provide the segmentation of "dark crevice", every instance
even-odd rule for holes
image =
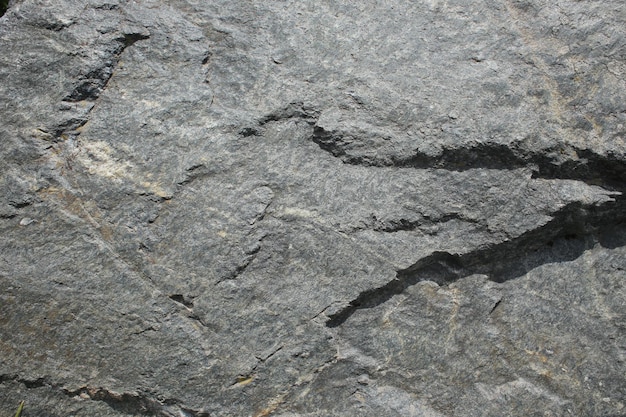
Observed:
[[[35,380],[21,380],[20,382],[24,384],[27,388],[37,388],[46,386],[50,385],[46,380],[45,378],[39,378]]]
[[[396,219],[390,220],[386,222],[379,222],[375,217],[374,220],[375,223],[371,230],[383,232],[392,233],[400,231],[412,231],[418,229],[423,223],[422,219],[416,220],[400,219]]]
[[[207,65],[210,61],[212,57],[212,52],[210,51],[206,51],[204,56],[201,62],[202,65]]]
[[[268,354],[263,357],[256,357],[257,361],[258,360],[257,364],[253,367],[252,371],[254,372],[259,366],[259,365],[264,363],[283,349],[284,345],[281,345]]]
[[[8,9],[9,4],[9,0],[0,0],[0,17],[1,17],[5,14]]]
[[[185,178],[177,183],[179,185],[187,185],[193,182],[198,179],[210,176],[214,173],[204,164],[196,164],[186,169],[186,173]]]
[[[275,111],[260,119],[258,124],[264,125],[270,122],[282,121],[295,118],[304,120],[312,125],[316,123],[319,117],[319,111],[311,107],[305,105],[301,102],[294,102],[281,109]]]
[[[346,233],[353,233],[365,230],[369,230],[386,233],[409,232],[419,231],[424,234],[431,235],[437,235],[440,225],[453,221],[458,221],[474,225],[476,231],[486,229],[486,225],[479,220],[468,217],[460,213],[447,213],[434,217],[423,215],[416,219],[399,218],[385,219],[380,219],[375,215],[373,215],[359,224],[340,230]]]
[[[182,405],[181,401],[177,399],[160,398],[163,396],[152,393],[132,393],[124,392],[120,393],[99,387],[84,386],[74,390],[70,390],[62,387],[58,384],[53,383],[45,378],[29,379],[21,378],[16,374],[10,375],[4,374],[0,376],[0,384],[7,382],[22,383],[27,389],[34,389],[43,387],[47,387],[60,392],[64,395],[74,398],[88,399],[94,401],[100,401],[105,403],[111,408],[116,411],[130,415],[163,416],[183,415],[189,417],[210,417],[210,414],[201,410],[196,410]]]
[[[192,417],[210,417],[209,413],[182,406],[178,399],[160,399],[154,398],[162,396],[127,392],[119,393],[102,388],[97,388],[86,386],[72,391],[65,389],[62,391],[67,395],[73,397],[86,397],[94,401],[102,401],[116,411],[132,415],[165,416],[182,415]]]
[[[398,271],[396,277],[382,287],[370,289],[362,292],[344,308],[335,314],[331,315],[326,323],[326,327],[338,327],[359,309],[376,307],[412,286],[422,281],[432,281],[440,285],[447,285],[465,277],[477,274],[486,275],[489,280],[500,283],[523,276],[530,271],[544,264],[567,262],[577,259],[586,251],[598,244],[608,248],[626,246],[626,198],[620,196],[614,201],[597,206],[584,206],[579,203],[571,203],[556,213],[550,221],[542,227],[529,231],[514,239],[463,254],[454,254],[438,251],[421,259],[409,267]]]
[[[108,84],[119,62],[121,55],[125,49],[140,40],[149,38],[149,36],[138,33],[131,33],[122,35],[115,39],[116,44],[113,51],[102,63],[99,67],[91,71],[79,80],[77,85],[72,92],[63,99],[67,108],[71,108],[76,105],[68,104],[86,101],[89,106],[80,117],[75,117],[69,118],[57,125],[54,129],[54,136],[58,139],[66,140],[69,138],[76,139],[80,133],[78,129],[86,125],[92,112],[95,107],[96,101]],[[66,166],[71,170],[70,158],[66,158]]]
[[[591,184],[614,190],[626,187],[626,164],[621,155],[612,154],[602,155],[587,149],[578,149],[571,146],[551,149],[543,149],[539,154],[522,148],[516,144],[482,143],[468,144],[464,147],[444,148],[438,155],[432,155],[416,150],[408,156],[386,155],[380,152],[365,154],[352,153],[351,148],[357,143],[357,138],[343,133],[330,132],[319,126],[315,126],[311,138],[320,148],[330,153],[347,164],[369,166],[426,169],[444,169],[452,171],[463,171],[477,168],[510,170],[528,167],[532,169],[534,178],[579,180]],[[577,154],[577,159],[565,159],[564,155]]]
[[[97,10],[106,10],[110,11],[113,10],[117,10],[119,9],[119,5],[108,3],[103,3],[105,4],[97,5],[94,8]]]
[[[201,326],[210,330],[211,328],[211,326],[199,315],[195,313],[188,315],[189,318],[198,322]]]
[[[182,294],[173,294],[169,296],[169,298],[176,302],[185,306],[186,307],[191,309],[194,306],[192,297],[186,297]]]
[[[262,134],[261,130],[258,129],[254,127],[243,127],[238,133],[243,137],[257,136],[261,136]]]
[[[19,375],[13,374],[0,374],[0,384],[2,384],[6,382],[9,382],[17,380],[18,376]]]
[[[281,345],[263,359],[260,359],[264,362],[265,362],[275,355],[280,351],[282,350],[284,346]]]
[[[245,374],[240,374],[235,382],[230,386],[232,387],[246,385],[254,379],[256,373],[260,366],[264,364],[271,358],[284,348],[283,344],[264,356],[254,356],[257,360],[256,364]]]
[[[212,328],[209,325],[197,312],[193,311],[194,305],[193,301],[194,297],[186,296],[182,294],[173,294],[168,297],[178,303],[186,307],[187,311],[186,317],[195,321],[199,323],[203,327],[208,329]]]
[[[518,143],[505,144],[492,142],[470,143],[460,147],[450,147],[442,149],[439,154],[429,154],[416,149],[408,155],[395,155],[378,152],[376,148],[360,147],[359,135],[327,130],[317,124],[321,111],[300,102],[294,102],[261,118],[258,123],[262,126],[270,122],[278,122],[296,118],[304,120],[314,128],[310,139],[325,151],[340,159],[346,164],[379,167],[414,168],[419,169],[443,169],[451,171],[463,171],[477,168],[507,170],[530,168],[533,172],[533,178],[578,180],[612,190],[626,189],[626,164],[624,156],[609,152],[605,155],[599,154],[589,149],[582,149],[569,145],[562,144],[535,152]],[[239,132],[243,137],[262,134],[256,127],[245,127]],[[392,138],[381,138],[379,143],[386,143]],[[568,155],[576,155],[573,159]]]
[[[310,139],[322,149],[347,164],[380,167],[435,169],[462,171],[478,168],[508,170],[524,168],[533,170],[533,178],[575,180],[602,187],[620,194],[614,201],[588,207],[580,203],[572,203],[559,210],[547,224],[509,240],[463,254],[453,254],[446,252],[435,252],[405,269],[398,271],[395,279],[381,287],[363,291],[343,309],[329,317],[326,325],[331,328],[341,325],[358,309],[375,307],[420,281],[431,280],[443,286],[473,274],[484,274],[491,280],[500,283],[523,276],[531,270],[545,264],[572,261],[597,244],[609,248],[626,245],[626,164],[622,156],[611,152],[603,154],[566,145],[535,151],[522,144],[472,143],[459,147],[445,148],[435,155],[416,150],[408,156],[386,154],[360,141],[359,135],[327,130],[317,124],[320,112],[299,103],[293,103],[264,117],[259,122],[260,126],[273,121],[282,121],[294,118],[303,119],[314,127]],[[416,229],[423,223],[408,219],[381,222],[374,218],[373,226],[377,231],[390,232]],[[431,220],[437,222],[455,220],[472,221],[451,213],[448,217]],[[259,134],[256,130],[245,130],[242,135]],[[380,144],[388,143],[389,139],[380,137]]]
[[[477,220],[469,218],[458,213],[449,213],[433,218],[426,216],[413,220],[401,218],[382,221],[375,216],[372,217],[372,224],[370,229],[378,232],[393,233],[401,231],[412,231],[419,230],[423,231],[435,225],[455,220],[480,225],[481,223]]]
[[[32,379],[22,378],[16,374],[2,374],[0,377],[0,384],[7,382],[13,382],[23,384],[27,388],[38,388],[46,386],[53,386],[46,378],[41,377],[36,379]]]
[[[118,38],[118,40],[123,42],[123,48],[119,51],[117,55],[119,56],[123,51],[126,48],[133,45],[135,43],[140,40],[145,40],[149,38],[149,36],[144,34],[138,33],[127,33],[129,34],[125,34],[120,38]]]
[[[9,205],[17,209],[20,209],[28,206],[33,204],[33,201],[29,200],[27,200],[21,199],[23,200],[15,201],[9,201]]]
[[[346,149],[353,140],[347,140],[344,135],[336,134],[316,125],[313,130],[313,134],[311,140],[317,144],[320,148],[338,158],[342,159],[343,162],[356,165],[377,166],[385,166],[382,163],[379,165],[358,159],[356,157],[347,155]]]
[[[92,101],[97,100],[101,93],[106,87],[115,69],[119,62],[120,57],[126,48],[132,45],[139,40],[148,39],[149,36],[138,33],[123,34],[115,40],[118,44],[112,56],[104,62],[102,66],[86,74],[75,89],[70,94],[63,99],[67,102]]]
[[[54,132],[55,138],[64,138],[63,134],[69,133],[68,136],[76,136],[76,130],[85,125],[88,121],[87,116],[91,110],[90,109],[84,117],[80,117],[70,118],[55,127]]]
[[[567,179],[580,180],[593,185],[601,186],[608,189],[621,191],[626,190],[626,162],[623,157],[614,154],[600,155],[590,150],[586,150],[577,149],[576,152],[578,156],[579,160],[568,160],[558,165],[551,163],[546,156],[536,155],[538,170],[534,173],[533,178],[561,179]],[[543,161],[538,159],[543,157]]]
[[[167,400],[162,402],[155,399],[146,397],[133,393],[119,393],[100,388],[86,387],[82,387],[72,391],[65,389],[63,390],[65,394],[71,397],[87,397],[94,401],[101,401],[107,404],[111,408],[119,412],[134,415],[150,415],[154,416],[163,415],[167,415],[163,409],[163,405],[170,405]]]
[[[490,309],[489,315],[493,314],[495,310],[499,307],[502,301],[502,299],[499,299],[494,305],[491,310]]]

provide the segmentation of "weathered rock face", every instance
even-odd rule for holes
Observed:
[[[12,3],[0,22],[0,159],[0,403],[6,415],[26,399],[23,416],[567,416],[626,416],[626,198],[626,9],[622,0],[594,1],[494,0],[344,1],[26,0]]]

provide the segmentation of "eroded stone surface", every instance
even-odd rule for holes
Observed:
[[[26,399],[24,415],[315,416],[622,415],[625,411],[624,375],[625,231],[625,43],[626,11],[620,1],[514,1],[310,2],[60,0],[55,3],[27,0],[13,2],[0,21],[1,194],[0,199],[0,399],[6,410]]]

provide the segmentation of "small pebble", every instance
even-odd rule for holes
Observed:
[[[34,222],[35,222],[35,220],[31,218],[24,218],[18,223],[22,226],[26,226]]]
[[[357,382],[362,385],[369,385],[370,381],[369,376],[365,374],[362,374],[364,375],[361,375],[357,378]]]

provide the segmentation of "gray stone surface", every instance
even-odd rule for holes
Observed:
[[[17,0],[0,19],[0,402],[7,416],[25,399],[24,416],[457,416],[626,416],[626,157],[626,8],[623,1],[466,0],[374,1]]]

